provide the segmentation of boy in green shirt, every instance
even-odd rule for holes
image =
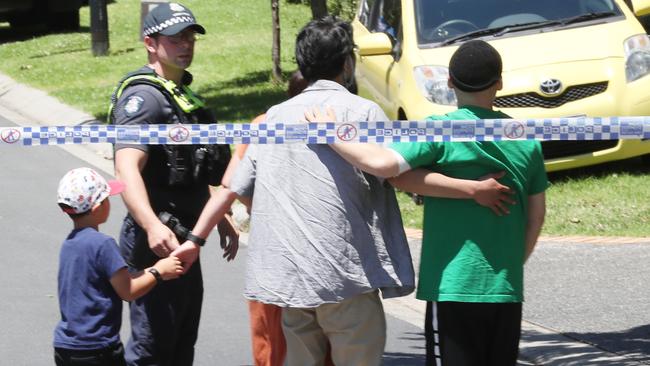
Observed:
[[[376,145],[331,144],[348,162],[369,173],[389,178],[395,187],[424,196],[424,232],[417,295],[418,299],[427,301],[425,331],[427,346],[427,365],[436,365],[439,357],[444,365],[515,365],[518,353],[523,297],[523,265],[535,246],[545,215],[545,190],[548,185],[540,143],[536,141],[446,142],[392,144],[389,150]],[[459,109],[444,116],[430,116],[429,119],[464,120],[510,118],[505,114],[492,109],[496,92],[502,88],[500,54],[485,41],[474,40],[464,43],[452,56],[449,67],[449,86],[456,91]],[[498,216],[471,200],[450,198],[474,198],[470,183],[496,171],[504,173],[498,176],[501,184],[511,188],[516,205],[510,205],[507,197],[496,201],[491,207]]]

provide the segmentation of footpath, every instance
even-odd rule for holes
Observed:
[[[650,332],[647,328],[650,321],[643,322],[647,317],[647,297],[641,296],[637,299],[641,313],[639,327],[643,345],[631,347],[621,346],[615,347],[616,339],[601,339],[605,332],[598,332],[578,334],[557,331],[563,326],[562,319],[563,313],[572,311],[566,308],[550,308],[540,305],[536,307],[529,318],[526,310],[530,303],[545,303],[547,299],[555,298],[554,293],[563,292],[569,299],[574,288],[581,288],[589,293],[602,293],[602,288],[591,288],[571,281],[572,276],[565,273],[566,269],[552,266],[554,254],[541,249],[540,260],[534,264],[543,268],[535,268],[534,273],[544,273],[539,280],[542,284],[547,277],[552,279],[554,267],[556,276],[568,277],[565,282],[566,287],[559,290],[554,290],[545,298],[532,300],[527,291],[520,349],[521,358],[520,365],[633,365],[650,364]],[[6,76],[0,73],[0,114],[20,125],[72,125],[92,121],[95,117],[67,105],[39,90],[18,83]],[[650,258],[650,244],[650,238],[617,238],[615,243],[611,238],[571,237],[549,237],[540,239],[540,247],[547,247],[554,251],[554,245],[583,243],[579,245],[634,245],[639,252],[636,257],[639,261]],[[412,296],[384,301],[386,312],[398,318],[421,328],[423,324],[424,306],[422,302]],[[108,174],[113,174],[112,149],[109,144],[61,146],[66,150],[102,169]],[[421,240],[419,231],[407,231],[414,259],[414,267],[418,269]],[[646,271],[636,276],[645,283],[648,277],[643,278],[642,274],[650,274]],[[614,313],[622,309],[603,309]],[[610,334],[614,338],[621,337],[621,334]],[[617,296],[613,286],[611,296]],[[603,317],[603,323],[607,322],[609,318]],[[525,285],[530,288],[528,277]],[[546,319],[558,319],[555,323]],[[615,349],[616,353],[607,350]],[[548,326],[551,322],[556,326]],[[585,301],[593,300],[589,297]]]

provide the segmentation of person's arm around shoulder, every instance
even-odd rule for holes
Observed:
[[[363,171],[381,178],[386,178],[393,177],[399,174],[400,170],[400,162],[394,152],[379,145],[375,144],[347,143],[334,143],[329,146],[349,163],[354,166]],[[335,113],[331,108],[327,108],[325,116],[321,112],[319,108],[305,111],[305,117],[308,122],[327,122],[336,121],[336,117]]]
[[[126,267],[122,268],[113,274],[110,280],[112,286],[120,298],[126,301],[132,301],[148,293],[155,285],[161,281],[169,280],[178,278],[184,270],[178,257],[171,256],[160,260],[153,266],[145,269],[135,277],[131,276]]]
[[[497,181],[504,176],[506,172],[502,172],[482,177],[478,180],[471,180],[452,178],[436,172],[421,168],[405,171],[398,176],[388,180],[392,186],[403,191],[414,193],[423,196],[458,199],[472,199],[482,206],[489,208],[497,215],[509,214],[508,205],[516,204],[512,197],[513,193],[510,188]]]
[[[388,178],[390,183],[395,187],[405,191],[435,197],[462,199],[474,199],[478,203],[491,209],[498,215],[510,213],[505,204],[514,204],[514,201],[510,198],[511,190],[497,181],[504,173],[493,174],[477,181],[453,178],[423,169],[413,169],[398,151],[371,143],[361,144],[340,143],[329,145],[352,165],[366,172],[379,177]],[[310,111],[305,111],[305,118],[311,122],[336,121],[336,116],[331,108],[327,109],[326,115],[322,114],[319,109],[315,108]],[[388,119],[382,114],[380,118]]]

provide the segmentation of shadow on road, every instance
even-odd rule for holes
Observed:
[[[576,332],[565,333],[566,336],[584,342],[593,344],[602,349],[612,353],[623,354],[629,359],[639,362],[650,363],[650,325],[643,325],[623,331],[617,332],[608,332],[598,333],[594,332],[584,333],[574,333]]]
[[[426,360],[425,355],[421,354],[412,353],[391,352],[387,352],[383,354],[383,359],[382,366],[419,366],[424,365]]]
[[[522,335],[522,340],[526,340],[530,345],[525,348],[525,353],[538,361],[562,360],[562,365],[585,365],[587,361],[589,365],[616,365],[620,366],[646,364],[650,364],[650,325],[645,325],[618,332],[588,332],[584,333],[572,332],[562,333],[570,339],[564,342],[554,334],[544,334],[536,332],[530,332]]]

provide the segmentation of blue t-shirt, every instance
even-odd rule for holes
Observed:
[[[54,347],[59,348],[82,350],[102,349],[120,343],[119,332],[121,326],[122,302],[110,283],[110,279],[119,269],[127,267],[114,239],[91,228],[74,229],[62,244],[59,260],[58,290],[61,319],[54,330]]]

